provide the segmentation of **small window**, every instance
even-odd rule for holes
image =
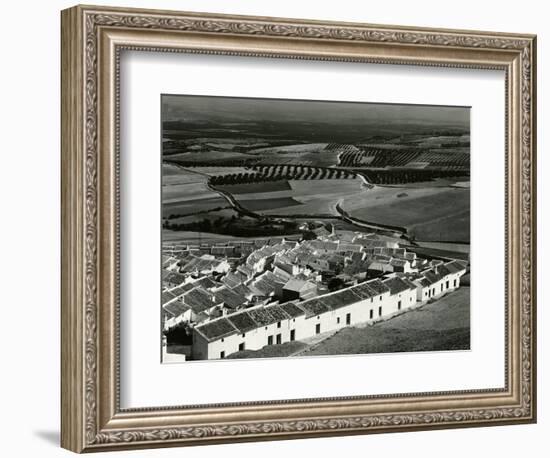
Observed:
[[[378,310],[379,316],[382,316],[382,307],[380,306]]]
[[[351,323],[351,313],[347,313],[346,316],[346,325],[350,325]]]
[[[341,323],[340,322],[340,317],[337,317],[337,324]]]
[[[401,310],[402,303],[400,299],[398,302],[398,310]]]
[[[295,318],[293,318],[293,322],[295,322]]]
[[[242,336],[244,339],[246,334],[244,333],[243,333]]]
[[[373,297],[371,297],[370,301],[372,304],[373,301]]]
[[[266,330],[269,328],[266,326],[265,329]]]
[[[281,328],[281,323],[280,320],[277,324],[277,328]]]
[[[225,357],[225,351],[221,351],[220,354],[220,359],[224,359]]]
[[[224,342],[224,338],[223,339],[222,337],[221,342]]]
[[[320,323],[318,324],[316,324],[315,332],[316,334],[320,334],[321,330],[321,326]]]
[[[379,300],[382,301],[382,296],[381,297],[380,295]]]
[[[320,319],[320,316],[317,316],[317,319]]]
[[[372,319],[373,319],[374,310],[372,309],[371,309],[369,314],[369,318]]]

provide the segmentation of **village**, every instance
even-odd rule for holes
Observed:
[[[460,279],[469,269],[467,261],[449,258],[429,258],[417,256],[413,246],[397,238],[380,234],[328,229],[321,225],[307,237],[297,236],[231,240],[197,244],[170,242],[163,243],[162,292],[163,352],[166,357],[167,347],[177,348],[176,354],[167,359],[178,361],[223,359],[229,356],[238,357],[243,352],[296,341],[308,342],[347,327],[378,322],[432,302],[460,287]]]

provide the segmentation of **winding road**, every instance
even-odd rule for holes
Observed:
[[[170,164],[175,166],[182,170],[207,177],[208,179],[206,184],[209,190],[217,193],[227,201],[238,214],[250,217],[256,219],[272,218],[287,219],[295,218],[316,220],[323,219],[337,219],[361,228],[377,232],[391,233],[390,235],[407,239],[407,232],[405,228],[374,223],[355,218],[348,214],[342,207],[343,199],[339,200],[335,206],[337,215],[279,215],[273,214],[265,215],[257,213],[247,209],[240,204],[231,193],[217,188],[213,186],[209,183],[210,175],[170,162]],[[372,186],[362,174],[355,174],[359,176],[365,185]]]

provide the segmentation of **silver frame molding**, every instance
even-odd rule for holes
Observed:
[[[79,452],[356,434],[525,423],[536,422],[536,167],[535,156],[536,122],[536,36],[528,35],[359,24],[87,6],[78,6],[62,11],[62,254],[62,406],[61,443],[64,448]],[[506,330],[505,388],[501,389],[294,400],[199,406],[176,406],[146,409],[121,409],[119,403],[118,304],[118,243],[119,57],[124,49],[152,52],[175,52],[281,58],[504,70],[506,77],[506,187],[503,198],[506,202]]]

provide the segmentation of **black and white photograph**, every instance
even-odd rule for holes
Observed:
[[[162,362],[405,352],[466,350],[470,349],[470,107],[466,107],[177,95],[162,95]]]

